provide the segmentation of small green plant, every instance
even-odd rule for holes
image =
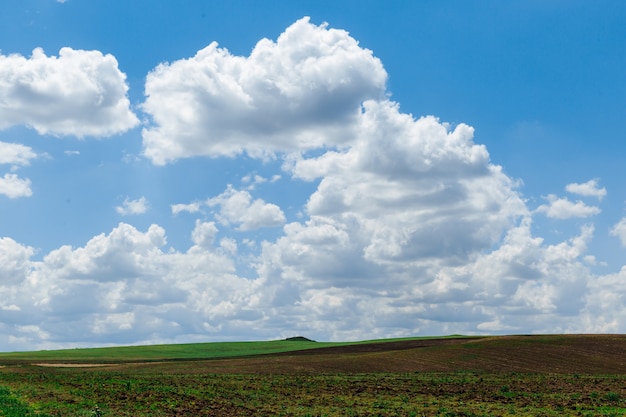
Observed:
[[[622,396],[618,393],[614,392],[609,392],[604,395],[604,399],[607,401],[613,402],[617,402],[620,401],[621,397]]]

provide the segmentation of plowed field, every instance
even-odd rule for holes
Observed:
[[[511,336],[476,338],[428,339],[354,345],[305,350],[246,358],[177,363],[173,369],[185,369],[196,372],[221,373],[298,374],[440,372],[472,371],[477,372],[508,372],[582,374],[626,374],[626,335],[552,335],[548,336]],[[151,364],[164,370],[172,368],[172,363]]]

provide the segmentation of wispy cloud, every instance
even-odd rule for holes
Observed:
[[[199,212],[201,209],[201,205],[203,205],[199,202],[191,202],[193,203],[185,204],[181,203],[177,204],[172,204],[171,207],[171,211],[173,215],[177,215],[182,212],[195,213]]]

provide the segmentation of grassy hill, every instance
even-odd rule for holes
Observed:
[[[372,340],[352,342],[318,342],[299,336],[282,340],[268,341],[227,342],[151,345],[55,350],[47,350],[28,352],[20,352],[0,353],[0,363],[23,362],[53,362],[86,363],[92,362],[105,363],[166,361],[171,360],[181,361],[188,360],[219,359],[256,356],[314,349],[335,348],[357,345],[364,345],[420,340],[436,340],[440,338],[426,337]],[[462,336],[447,336],[446,338],[456,338]]]
[[[626,374],[626,335],[549,335],[470,337],[456,336],[371,340],[355,342],[317,342],[300,337],[271,341],[201,343],[97,348],[5,353],[0,353],[0,365],[31,363],[66,364],[112,364],[145,363],[166,362],[158,365],[162,370],[186,368],[184,372],[235,373],[294,373],[431,372],[470,371],[564,373],[603,373]]]

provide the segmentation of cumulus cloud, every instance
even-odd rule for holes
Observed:
[[[125,81],[126,75],[119,70],[117,60],[110,54],[103,55],[100,51],[75,50],[66,46],[60,50],[58,57],[46,55],[41,48],[34,49],[30,58],[15,54],[6,56],[0,54],[0,129],[16,125],[25,125],[33,128],[40,134],[86,136],[107,136],[123,132],[137,125],[139,121],[130,109],[127,95],[128,87]]]
[[[121,206],[116,206],[115,209],[117,213],[124,216],[128,215],[132,215],[143,214],[147,211],[149,206],[146,198],[142,196],[141,198],[134,200],[129,200],[127,196]]]
[[[283,289],[279,291],[281,303],[291,303],[295,313],[306,316],[311,330],[319,331],[325,326],[335,339],[355,337],[355,329],[384,329],[385,334],[409,334],[421,331],[445,332],[456,326],[467,328],[498,319],[486,313],[475,299],[474,286],[464,278],[442,274],[443,270],[471,264],[483,253],[499,243],[505,233],[530,214],[517,190],[517,182],[507,177],[498,166],[491,164],[486,148],[473,142],[473,128],[463,124],[453,127],[433,117],[414,118],[400,112],[397,104],[389,101],[366,101],[356,127],[357,137],[351,146],[343,150],[329,150],[317,156],[291,155],[283,166],[294,178],[320,181],[307,203],[308,221],[285,224],[283,236],[273,243],[267,242],[263,245],[259,275]],[[507,279],[497,275],[494,280]]]
[[[575,202],[573,202],[566,198],[559,198],[555,195],[551,194],[544,198],[548,200],[548,204],[541,205],[535,211],[539,213],[544,213],[547,217],[559,219],[584,218],[594,216],[601,212],[600,208],[596,206],[590,206],[579,200]]]
[[[234,224],[238,224],[238,229],[243,231],[257,229],[263,227],[272,227],[282,225],[285,221],[285,216],[281,209],[276,204],[268,203],[261,199],[253,199],[251,195],[248,191],[237,191],[231,186],[229,186],[223,193],[216,197],[211,198],[206,201],[207,207],[214,207],[219,206],[220,210],[217,216],[218,220],[225,225]]]
[[[597,179],[593,179],[583,183],[573,183],[566,185],[566,191],[571,193],[580,195],[588,197],[596,197],[600,200],[606,196],[607,192],[605,187],[600,188]]]
[[[306,150],[323,146],[340,146],[351,140],[354,135],[351,128],[360,111],[360,105],[364,100],[383,97],[387,75],[381,63],[369,50],[362,48],[346,31],[329,28],[327,24],[317,26],[310,23],[309,18],[303,18],[286,29],[275,42],[265,38],[258,42],[248,57],[235,56],[214,42],[190,58],[159,65],[147,77],[145,89],[146,99],[141,108],[152,117],[153,124],[143,130],[144,154],[154,163],[160,165],[182,158],[198,155],[216,156],[233,156],[245,152],[254,157],[266,157],[277,152]]]
[[[344,152],[330,151],[314,158],[296,158],[288,167],[295,177],[306,179],[322,177],[320,184],[307,203],[307,210],[310,215],[329,217],[344,224],[349,218],[350,236],[363,236],[367,240],[362,252],[366,259],[382,263],[413,259],[417,262],[442,257],[451,261],[456,257],[463,259],[474,251],[494,243],[518,216],[526,214],[526,207],[515,190],[516,183],[503,174],[500,167],[490,164],[488,153],[484,146],[473,143],[473,129],[462,124],[453,129],[430,116],[415,120],[412,116],[400,113],[396,104],[388,102],[366,102],[359,125],[359,137],[354,146]]]
[[[19,178],[16,174],[8,173],[1,177],[0,178],[0,195],[4,195],[12,199],[23,197],[28,197],[32,196],[31,183],[30,179],[25,179]]]

